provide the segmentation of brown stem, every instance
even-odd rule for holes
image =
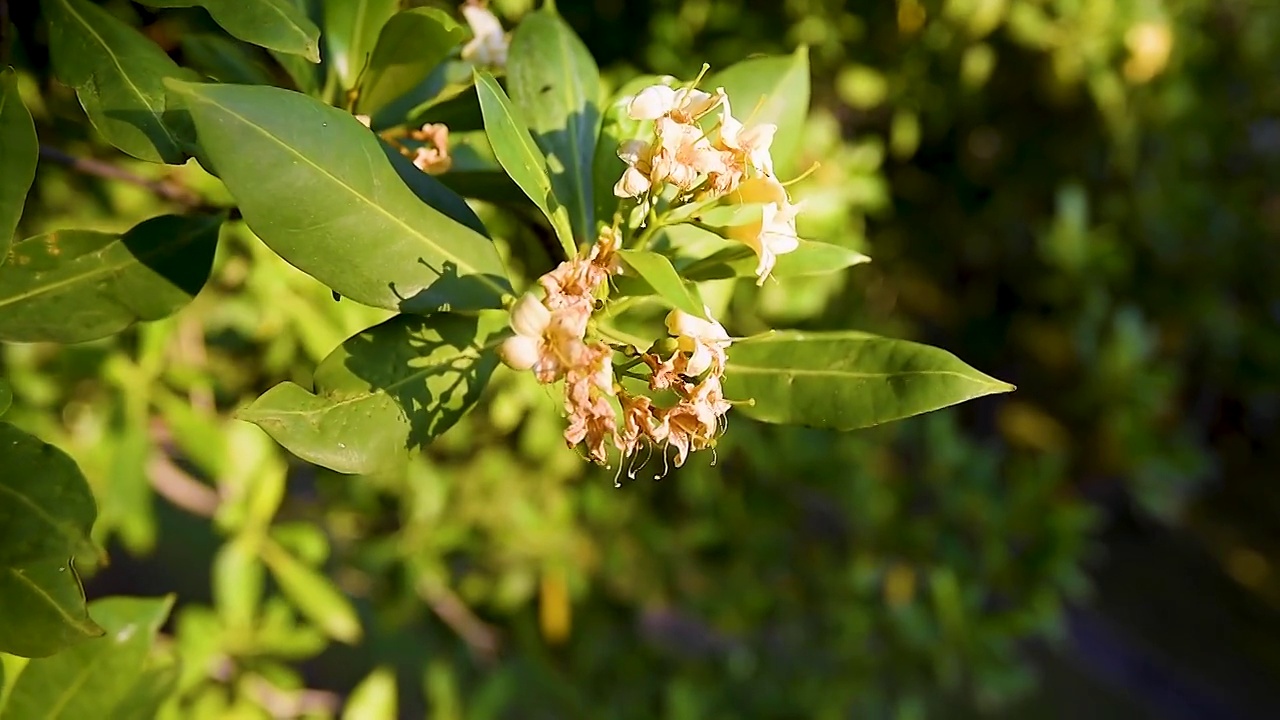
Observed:
[[[129,183],[144,188],[162,199],[181,205],[192,210],[226,210],[211,206],[199,195],[177,183],[165,179],[155,180],[149,179],[106,162],[90,158],[73,156],[56,148],[41,145],[39,151],[41,159],[68,167],[78,172],[92,176]]]
[[[446,586],[435,583],[419,583],[419,593],[439,618],[464,640],[473,652],[484,662],[490,663],[496,660],[500,642],[497,631],[475,615],[462,599]]]

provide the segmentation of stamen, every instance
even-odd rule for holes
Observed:
[[[699,73],[692,83],[682,89],[681,93],[678,97],[676,104],[678,106],[683,103],[689,93],[696,88],[708,71],[710,67],[709,63],[704,62]]]
[[[820,162],[815,161],[808,169],[796,177],[786,182],[779,183],[785,188],[797,183],[817,171],[821,166]]]

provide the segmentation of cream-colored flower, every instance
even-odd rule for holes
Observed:
[[[650,177],[652,173],[652,162],[653,149],[651,144],[642,140],[631,140],[620,144],[617,153],[618,157],[626,163],[628,167],[614,187],[614,194],[619,197],[639,197],[648,192],[652,184]]]
[[[733,200],[743,204],[762,204],[761,213],[758,220],[742,225],[722,229],[726,238],[742,242],[750,247],[758,257],[756,272],[758,285],[762,285],[776,263],[777,256],[797,250],[799,243],[795,221],[800,205],[791,203],[783,186],[773,177],[763,176],[743,181],[733,194]]]
[[[499,346],[498,353],[501,360],[510,367],[517,370],[528,370],[537,365],[544,355],[545,335],[551,323],[552,314],[534,294],[526,293],[513,306],[511,311],[510,326],[516,334],[508,338]]]
[[[461,55],[463,59],[480,66],[504,68],[507,61],[509,40],[498,19],[488,8],[483,0],[470,0],[461,6],[461,11],[473,34],[473,38],[462,48]]]
[[[775,174],[770,150],[777,128],[776,124],[768,123],[754,124],[748,127],[732,116],[729,101],[726,96],[721,107],[721,117],[719,127],[719,141],[722,147],[738,155],[743,162],[764,175],[771,176]]]
[[[650,180],[655,185],[670,183],[683,191],[692,189],[703,175],[723,170],[723,159],[699,127],[680,123],[668,118],[661,118],[656,125],[658,142],[650,161],[651,169]]]
[[[693,88],[673,88],[667,85],[657,84],[645,88],[634,96],[628,106],[628,115],[633,120],[656,120],[667,117],[681,123],[690,123],[717,107],[724,98],[723,91],[712,94]]]
[[[677,309],[667,314],[666,323],[669,333],[676,338],[679,351],[688,354],[683,367],[676,366],[678,371],[687,376],[699,376],[712,367],[723,368],[725,361],[725,350],[731,343],[730,337],[722,325],[711,317],[710,307],[704,306],[706,318],[699,318]]]

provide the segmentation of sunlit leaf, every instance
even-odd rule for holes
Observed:
[[[555,197],[567,207],[574,237],[581,240],[595,236],[595,205],[592,167],[600,121],[600,75],[595,62],[587,48],[563,19],[551,8],[543,8],[524,17],[512,36],[507,66],[507,82],[512,102],[546,156]]]
[[[41,658],[63,651],[72,646],[102,635],[103,631],[89,616],[81,583],[69,559],[43,559],[20,566],[0,566],[0,616],[6,619],[0,623],[0,651],[26,657]],[[31,716],[0,714],[0,719]]]
[[[762,421],[846,430],[867,427],[935,410],[985,395],[1012,391],[1014,387],[977,371],[943,349],[851,331],[825,332],[776,331],[734,343],[729,349],[724,384],[726,397],[740,403],[734,406],[737,411]]]
[[[348,89],[356,86],[358,78],[367,66],[381,29],[399,8],[400,0],[344,0],[337,2],[323,2],[323,39],[326,51],[326,62],[332,65],[343,88]]]
[[[27,342],[41,341],[80,342],[111,335],[136,322],[164,318],[184,306],[201,290],[210,273],[222,216],[165,216],[148,219],[122,235],[82,230],[60,230],[20,241],[12,247],[9,262],[0,267],[0,340]]]
[[[404,183],[422,202],[443,213],[451,219],[488,238],[488,231],[464,198],[436,178],[418,169],[413,162],[387,143],[383,143],[382,147],[393,168]]]
[[[372,52],[369,65],[360,81],[356,107],[360,113],[371,114],[423,82],[428,76],[466,36],[464,29],[445,13],[433,8],[415,8],[398,13],[389,19],[382,28]]]
[[[695,290],[686,285],[668,259],[664,256],[653,252],[634,250],[619,250],[618,254],[626,266],[637,275],[661,297],[673,306],[697,317],[704,317],[705,309]]]
[[[507,315],[501,311],[474,316],[443,314],[421,317],[400,315],[351,337],[322,362],[314,373],[314,393],[288,381],[276,386],[239,413],[238,417],[258,425],[286,448],[307,461],[344,473],[371,473],[403,463],[408,451],[423,447],[454,424],[474,404],[497,363],[495,348],[506,329]]]
[[[808,112],[810,88],[810,72],[807,48],[801,46],[792,56],[753,58],[741,61],[712,76],[701,85],[706,88],[723,87],[731,100],[734,116],[745,122],[750,117],[750,124],[773,123],[778,127],[771,149],[776,171],[784,177],[793,171],[801,143],[804,123]]]
[[[517,115],[505,93],[492,76],[476,71],[476,85],[488,138],[497,159],[515,182],[545,215],[550,222],[567,257],[576,257],[577,250],[567,208],[554,194],[546,158],[536,144],[524,120]]]
[[[188,98],[202,145],[237,202],[250,229],[283,258],[351,300],[374,306],[412,313],[499,307],[502,295],[511,291],[496,249],[488,239],[419,200],[397,176],[376,136],[350,115],[303,95],[278,88],[182,84],[180,89]]]
[[[363,634],[359,619],[350,601],[338,591],[327,577],[302,563],[282,548],[271,542],[265,542],[261,549],[261,557],[268,567],[284,595],[296,606],[301,613],[335,639],[350,644],[358,642]]]
[[[10,406],[13,398],[12,389],[6,379],[0,378],[0,416],[3,416]]]
[[[352,692],[341,715],[342,720],[381,720],[398,717],[397,696],[397,685],[394,671],[386,667],[374,669]]]
[[[143,670],[144,664],[160,627],[167,618],[173,604],[173,596],[156,599],[113,597],[95,601],[89,611],[106,632],[105,636],[84,643],[53,656],[31,661],[18,678],[0,720],[27,720],[31,718],[46,718],[50,720],[80,720],[113,716],[112,712],[130,692]]]
[[[177,690],[180,673],[178,665],[172,661],[163,665],[145,670],[134,683],[133,687],[120,701],[114,709],[111,720],[154,720],[159,716],[160,708]]]
[[[0,486],[0,567],[21,565],[33,561],[50,558],[63,562],[87,542],[96,514],[96,505],[88,484],[74,461],[62,451],[7,423],[0,422]]]
[[[84,0],[42,0],[41,5],[49,22],[49,43],[55,72],[60,80],[74,89],[90,121],[108,142],[130,155],[147,161],[179,164],[185,161],[191,140],[190,120],[183,111],[180,101],[166,90],[164,78],[195,78],[195,73],[178,67],[155,43],[99,6]]]
[[[823,274],[839,271],[855,265],[869,262],[870,258],[858,252],[833,244],[801,240],[795,251],[777,256],[777,262],[771,272],[771,276],[780,278]],[[681,274],[688,279],[698,281],[754,276],[758,258],[746,245],[734,245],[719,251],[682,269]]]
[[[5,158],[0,164],[0,264],[4,261],[23,210],[25,200],[34,178],[38,157],[38,141],[32,119],[18,93],[16,73],[11,68],[0,70],[0,157]]]
[[[319,28],[290,0],[137,0],[143,4],[159,8],[204,7],[218,24],[234,37],[249,43],[285,53],[301,56],[313,63],[319,63]]]

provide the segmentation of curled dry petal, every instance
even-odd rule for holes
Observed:
[[[497,17],[481,2],[469,1],[461,6],[461,11],[473,34],[473,39],[464,45],[461,54],[463,59],[481,66],[503,67],[506,65],[509,42]]]

